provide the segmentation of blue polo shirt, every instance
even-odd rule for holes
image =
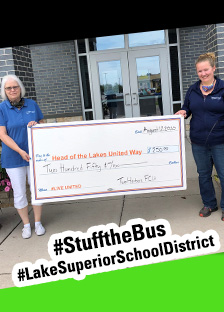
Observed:
[[[8,100],[3,101],[0,105],[0,126],[5,126],[8,134],[17,144],[21,149],[29,153],[28,148],[28,142],[27,125],[30,121],[34,121],[38,122],[43,119],[43,115],[38,105],[34,100],[25,98],[24,106],[20,109],[12,106]],[[27,161],[23,160],[21,156],[2,142],[2,149],[1,162],[2,168],[13,168],[27,166],[30,164]]]

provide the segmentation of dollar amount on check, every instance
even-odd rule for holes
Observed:
[[[30,157],[31,183],[33,190],[33,202],[38,203],[120,195],[154,192],[171,191],[186,189],[186,175],[184,129],[184,119],[179,116],[162,116],[158,117],[133,118],[112,120],[41,124],[28,129]]]

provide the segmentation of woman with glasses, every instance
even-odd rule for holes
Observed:
[[[1,84],[1,96],[4,101],[0,105],[0,138],[2,142],[2,149],[1,162],[2,168],[6,168],[7,173],[11,181],[13,190],[14,200],[14,205],[18,212],[24,225],[22,232],[22,237],[27,239],[31,237],[31,229],[28,212],[28,203],[26,193],[26,178],[28,178],[28,182],[30,185],[29,158],[27,129],[27,125],[31,127],[42,121],[43,115],[39,107],[35,101],[24,97],[25,95],[25,89],[23,84],[17,76],[13,75],[8,75],[3,77]],[[34,204],[33,207],[35,222],[35,231],[38,236],[45,234],[45,229],[41,223],[42,206]]]

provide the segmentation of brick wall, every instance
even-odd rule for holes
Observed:
[[[36,95],[34,79],[33,72],[31,56],[31,54],[29,46],[20,46],[16,47],[13,47],[12,50],[14,63],[15,73],[21,80],[23,83],[25,87],[26,91],[25,97],[30,98],[36,101]]]
[[[190,85],[195,82],[198,78],[197,74],[195,70],[195,61],[200,54],[208,52],[214,52],[216,56],[216,74],[220,79],[224,79],[224,24],[212,24],[195,27],[180,28],[180,44],[182,72],[183,86],[183,92],[185,96],[187,90]]]
[[[11,74],[15,74],[14,63],[12,48],[1,48],[0,51],[0,80],[6,75]],[[0,101],[1,103],[3,99],[1,98],[1,94],[0,96]]]
[[[207,25],[206,28],[206,34],[207,50],[209,52],[215,52],[216,54],[217,40],[217,35],[216,24],[210,24],[212,25]]]
[[[216,56],[216,68],[217,66],[216,72],[220,79],[224,79],[224,24],[215,24],[214,27],[208,27],[208,37],[210,34],[210,37],[208,43],[208,51],[210,51],[215,52]]]
[[[32,71],[32,64],[30,51],[29,46],[21,46],[17,47],[5,48],[0,49],[0,79],[6,75],[10,74],[14,74],[18,76],[24,84],[26,91],[26,97],[36,100],[36,95],[34,81]]]
[[[70,116],[82,116],[82,111],[80,91],[76,59],[74,45],[74,41],[70,41],[66,42],[62,42],[34,45],[30,45],[33,69],[36,91],[37,101],[46,119],[47,118]]]
[[[12,48],[1,48],[0,51],[0,78],[4,77],[6,75],[11,74],[15,74],[14,65],[14,61],[13,57]]]
[[[186,93],[190,85],[191,85],[198,80],[198,78],[195,67],[195,62],[199,55],[206,52],[207,48],[206,33],[206,27],[204,24],[203,26],[180,28],[180,46],[181,68],[182,73],[183,93],[184,98]]]

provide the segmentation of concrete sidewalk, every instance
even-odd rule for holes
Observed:
[[[169,220],[173,234],[183,235],[198,230],[204,232],[210,229],[216,230],[219,235],[221,244],[220,252],[224,252],[224,222],[221,221],[221,209],[207,218],[199,218],[198,213],[202,206],[199,190],[197,174],[189,143],[186,139],[187,184],[187,191],[152,193],[141,195],[135,195],[111,197],[106,198],[64,202],[59,203],[45,204],[43,212],[43,223],[47,231],[44,236],[37,237],[33,228],[33,233],[31,238],[27,240],[22,239],[21,234],[22,224],[14,208],[5,208],[0,211],[0,289],[10,287],[14,287],[11,277],[11,273],[14,265],[21,262],[28,261],[32,263],[41,258],[51,261],[47,248],[48,240],[52,234],[62,232],[68,230],[86,232],[88,228],[95,225],[113,223],[120,225],[124,225],[129,220],[135,218],[142,218],[146,220],[153,220],[161,218]],[[220,200],[220,186],[215,182],[215,186],[218,200]],[[33,227],[34,222],[32,209],[30,209],[31,223]]]

